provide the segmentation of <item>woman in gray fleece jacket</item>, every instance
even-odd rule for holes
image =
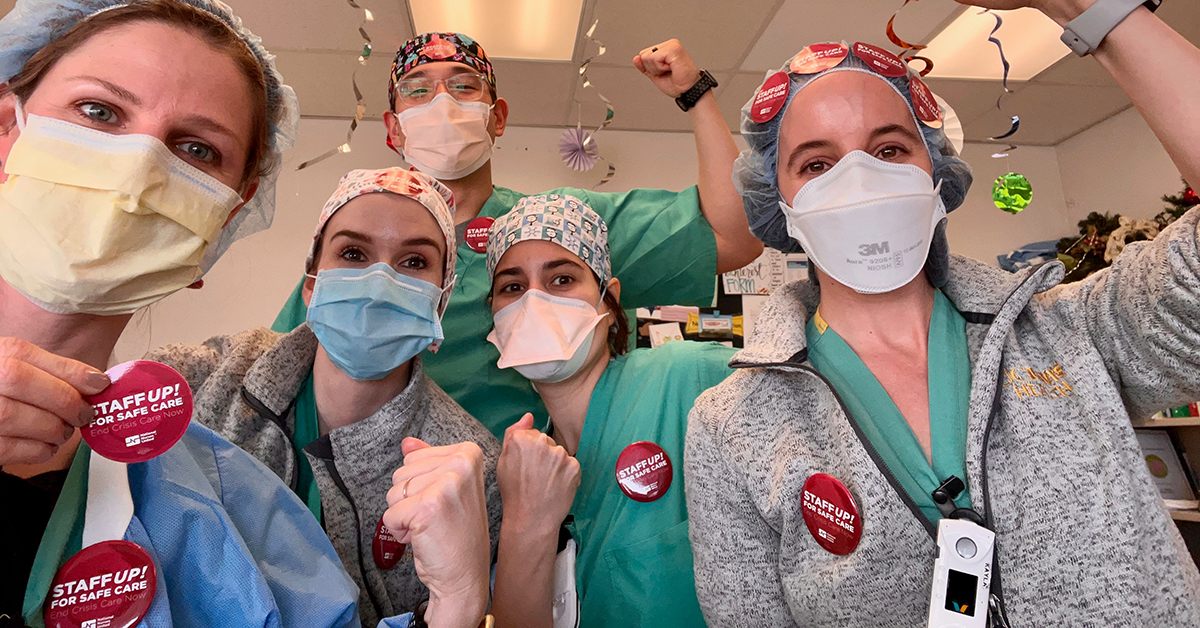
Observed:
[[[685,476],[699,601],[711,626],[928,626],[939,522],[945,517],[973,519],[996,534],[984,594],[968,609],[974,620],[1002,626],[1200,626],[1200,577],[1151,480],[1129,420],[1200,397],[1200,210],[1193,210],[1150,242],[1132,244],[1108,269],[1077,283],[1062,286],[1063,264],[1054,262],[1012,274],[947,253],[944,212],[959,205],[971,177],[939,129],[942,116],[930,93],[894,56],[870,45],[820,44],[804,49],[743,108],[743,135],[750,145],[735,172],[753,230],[768,245],[786,251],[807,249],[816,275],[773,293],[748,344],[732,361],[738,372],[699,398],[688,423]],[[1200,51],[1140,6],[1109,34],[1094,55],[1130,97],[1188,180],[1200,182]],[[974,0],[970,3],[1002,9],[1031,4],[1065,24],[1096,0]],[[960,483],[940,505],[931,493],[954,476]],[[845,526],[831,529],[821,515],[829,511]]]
[[[497,439],[426,376],[417,353],[428,347],[435,351],[442,338],[440,320],[455,279],[453,203],[449,190],[430,176],[397,168],[353,171],[346,175],[322,211],[308,259],[304,296],[309,306],[308,323],[284,335],[263,328],[210,339],[200,346],[168,346],[147,357],[171,365],[186,377],[194,393],[196,419],[257,457],[292,487],[322,523],[342,562],[360,589],[360,612],[364,625],[373,626],[382,618],[413,611],[430,593],[418,578],[413,559],[381,523],[394,473],[404,462],[401,443],[412,438],[434,447],[472,441],[482,450],[491,547],[494,556],[500,521],[500,501],[494,471],[500,448]]]

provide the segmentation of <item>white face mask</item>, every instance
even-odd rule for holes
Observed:
[[[892,291],[910,282],[924,267],[933,232],[947,212],[929,173],[914,165],[883,162],[861,151],[853,151],[842,158],[832,169],[807,183],[796,194],[790,206],[781,201],[789,234],[799,242],[816,265],[833,279],[861,293],[874,294]]]
[[[422,172],[441,180],[454,180],[462,178],[474,172],[490,159],[493,145],[488,129],[492,106],[482,102],[460,102],[443,92],[428,103],[401,111],[395,115],[405,137],[403,155],[406,161]]]
[[[599,324],[608,316],[597,312],[598,307],[581,300],[554,296],[537,290],[529,290],[521,298],[497,312],[494,317],[494,328],[486,339],[497,347],[501,355],[497,365],[501,368],[514,368],[525,377],[533,381],[551,383],[563,381],[578,372],[586,360]]]

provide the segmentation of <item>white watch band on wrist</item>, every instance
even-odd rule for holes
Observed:
[[[1077,56],[1085,56],[1094,52],[1100,45],[1106,36],[1139,6],[1144,6],[1153,13],[1163,0],[1098,0],[1093,5],[1065,26],[1061,41],[1071,49]]]

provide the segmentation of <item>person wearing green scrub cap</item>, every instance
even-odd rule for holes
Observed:
[[[717,344],[677,341],[652,349],[628,350],[627,322],[620,305],[621,282],[612,275],[606,222],[582,200],[563,193],[526,197],[490,227],[487,260],[494,328],[487,339],[498,348],[500,368],[510,368],[530,380],[550,413],[545,432],[535,429],[531,413],[508,427],[496,473],[506,511],[500,533],[493,611],[501,625],[540,626],[562,625],[577,616],[580,627],[690,627],[704,624],[695,595],[682,472],[682,448],[687,416],[697,396],[729,375],[728,361],[734,350]]]

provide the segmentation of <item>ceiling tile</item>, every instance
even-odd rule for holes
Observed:
[[[304,50],[344,50],[358,52],[362,50],[362,37],[357,33],[363,18],[363,11],[356,10],[343,0],[229,0],[235,13],[242,18],[245,25],[262,38],[265,46],[273,52],[277,49]],[[361,3],[372,12],[375,19],[364,27],[373,40],[373,52],[381,58],[385,57],[389,65],[396,51],[402,43],[412,36],[407,5],[403,0],[377,0]]]
[[[1117,87],[1108,72],[1093,59],[1070,54],[1033,78],[1031,82],[1036,84],[1092,86],[1103,87]]]
[[[691,131],[690,117],[680,110],[673,99],[660,92],[649,79],[633,68],[592,67],[589,71],[589,76],[594,86],[613,102],[615,116],[610,128],[624,130]],[[602,103],[590,89],[580,92],[580,98],[583,103],[584,126],[595,126],[603,119],[604,111]],[[730,74],[713,74],[720,84],[730,80]]]
[[[572,63],[545,62],[496,59],[494,65],[499,95],[508,100],[510,112],[509,124],[524,126],[553,126],[566,124],[570,112],[571,90],[578,78],[577,66]]]
[[[356,105],[350,78],[358,64],[356,55],[352,52],[279,50],[277,54],[277,66],[285,81],[296,90],[302,116],[342,117],[349,119],[353,117]],[[357,77],[357,82],[367,104],[367,118],[379,119],[388,106],[387,91],[388,77],[390,73],[390,59],[386,63],[380,58],[372,58],[363,66]]]
[[[1021,116],[1021,129],[1011,140],[1018,144],[1051,146],[1129,107],[1129,100],[1119,88],[1043,85],[1028,83],[1020,91],[1003,100],[1003,111],[991,109],[974,119],[964,119],[965,134],[968,140],[981,141],[992,135],[1005,132],[1009,127],[1009,120],[1012,115]]]
[[[931,79],[925,79],[931,89],[949,103],[960,119],[965,122],[973,120],[996,107],[996,101],[1003,92],[1002,83],[994,81],[954,79]],[[1010,83],[1010,88],[1019,92],[1023,87],[1024,83]]]
[[[852,43],[856,41],[885,45],[892,49],[885,35],[886,22],[901,3],[896,0],[839,0],[835,2],[814,2],[810,0],[786,0],[739,69],[747,71],[763,71],[777,69],[806,45],[819,42],[845,40]],[[959,5],[949,2],[914,2],[908,4],[896,20],[896,30],[899,35],[914,43],[927,41],[934,31],[960,10]]]
[[[594,36],[609,47],[602,65],[630,66],[633,57],[643,49],[672,38],[679,39],[697,64],[714,72],[735,68],[765,23],[770,19],[778,0],[741,0],[736,3],[722,3],[650,2],[643,0],[604,0],[598,3],[592,19],[600,19]]]
[[[765,77],[765,73],[740,73],[733,75],[729,81],[721,84],[720,91],[717,95],[720,108],[731,130],[737,133],[740,128],[740,110],[763,82]]]

